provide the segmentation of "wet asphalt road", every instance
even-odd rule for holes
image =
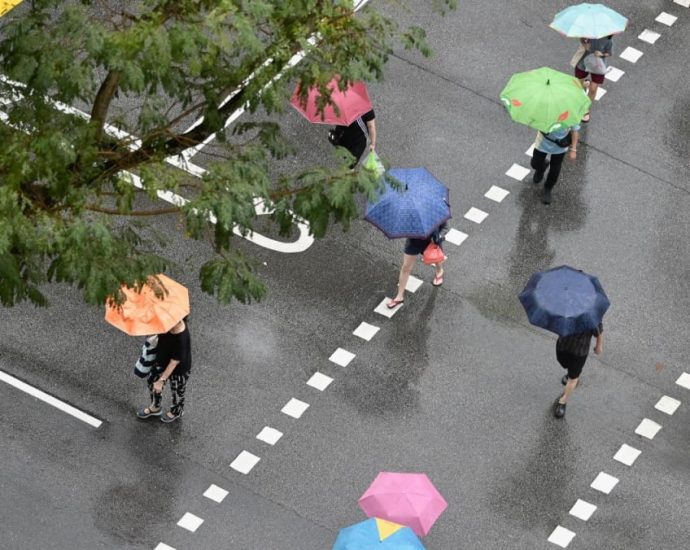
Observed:
[[[534,131],[510,122],[496,98],[512,72],[548,65],[565,70],[575,46],[546,27],[553,13],[567,4],[560,1],[466,2],[443,20],[427,13],[395,14],[402,23],[415,20],[427,28],[437,57],[429,61],[401,51],[390,62],[386,81],[373,87],[381,154],[395,166],[425,166],[451,188],[452,226],[470,236],[459,248],[449,244],[446,282],[440,290],[430,287],[431,271],[420,264],[414,273],[425,282],[391,320],[373,312],[379,302],[394,291],[402,243],[388,240],[366,223],[357,221],[348,234],[337,230],[302,254],[284,255],[243,242],[239,245],[259,258],[271,293],[260,305],[222,307],[201,292],[194,276],[211,247],[184,239],[173,217],[157,222],[170,237],[169,252],[180,264],[173,276],[191,288],[195,361],[184,420],[173,425],[137,421],[132,412],[147,400],[141,384],[130,372],[139,344],[102,322],[102,311],[82,305],[76,290],[55,284],[49,291],[54,307],[41,311],[25,305],[0,312],[0,368],[104,420],[96,430],[0,382],[0,519],[2,548],[154,548],[161,540],[175,549],[330,549],[339,528],[363,519],[356,500],[380,470],[426,471],[450,504],[425,541],[428,549],[557,549],[546,540],[558,524],[576,533],[569,549],[678,549],[687,546],[689,510],[690,392],[674,383],[688,366],[690,202],[688,79],[685,69],[690,42],[690,10],[668,0],[609,2],[632,20],[628,31],[616,40],[612,64],[626,72],[619,82],[605,82],[606,96],[596,105],[576,162],[566,165],[550,207],[543,206],[529,177],[522,183],[504,175],[514,162],[526,167]],[[533,271],[566,263],[598,274],[613,304],[605,320],[605,355],[590,359],[563,421],[552,418],[551,406],[560,389],[553,336],[528,325],[516,296]],[[281,119],[301,150],[294,164],[317,161],[331,154],[324,128],[312,127],[290,110]],[[246,477],[228,466],[243,449],[262,458]],[[601,470],[621,480],[608,496],[588,487]],[[578,497],[599,506],[587,523],[568,514]],[[611,459],[623,443],[643,451],[631,468]],[[311,404],[300,420],[279,411],[293,397]],[[350,334],[362,320],[382,328],[369,343]],[[663,425],[652,441],[633,432],[644,417]],[[273,448],[254,438],[264,425],[285,433]],[[316,370],[335,379],[323,393],[304,384]],[[194,534],[174,525],[188,511],[205,520]],[[653,408],[663,394],[682,400],[672,417]],[[357,354],[346,368],[327,361],[338,346]],[[230,492],[220,505],[202,496],[212,482]],[[482,196],[493,184],[511,192],[500,205]],[[462,218],[472,205],[490,214],[480,226]],[[645,52],[635,65],[616,56],[628,45]],[[662,34],[654,46],[636,39],[645,27]],[[662,9],[679,17],[671,28],[654,21]]]

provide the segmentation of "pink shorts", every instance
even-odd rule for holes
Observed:
[[[584,79],[589,75],[592,82],[599,84],[603,84],[606,75],[600,74],[592,74],[582,70],[577,67],[575,69],[575,76],[580,80]]]

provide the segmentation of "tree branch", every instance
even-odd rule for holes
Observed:
[[[102,83],[95,98],[91,113],[91,120],[97,122],[99,131],[96,139],[100,140],[110,104],[119,84],[120,72],[111,70]]]
[[[100,207],[96,205],[85,205],[86,210],[112,215],[131,216],[137,217],[152,216],[174,213],[178,213],[182,210],[178,207],[172,207],[154,210],[143,211],[123,212],[116,209],[111,209]]]

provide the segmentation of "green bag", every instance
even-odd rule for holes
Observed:
[[[385,173],[386,169],[381,160],[375,151],[371,151],[367,157],[364,163],[364,168],[376,172],[379,177]]]

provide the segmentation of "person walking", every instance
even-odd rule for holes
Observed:
[[[603,38],[597,39],[580,38],[580,42],[585,50],[582,56],[575,66],[574,71],[575,76],[579,79],[583,87],[587,92],[589,99],[594,103],[599,85],[603,84],[607,68],[606,59],[612,55],[613,49],[612,35]],[[582,123],[586,123],[590,121],[590,112],[586,112],[582,119]]]
[[[389,309],[393,309],[404,303],[404,294],[410,275],[419,255],[423,253],[432,241],[441,247],[447,230],[447,225],[445,222],[433,232],[430,237],[423,239],[408,238],[405,242],[403,259],[403,263],[400,270],[398,285],[397,295],[386,304]],[[445,258],[434,265],[435,271],[435,275],[431,285],[438,287],[442,285],[444,280],[444,272],[443,263],[445,262]]]
[[[167,423],[175,421],[183,415],[184,409],[186,387],[192,365],[191,342],[190,333],[187,324],[188,316],[176,323],[167,333],[159,334],[156,349],[156,358],[157,368],[152,369],[147,381],[151,401],[149,406],[141,408],[137,411],[137,415],[141,420],[153,416],[159,416],[161,421]],[[169,380],[172,399],[172,406],[164,415],[162,409],[162,391]]]
[[[360,116],[348,126],[339,125],[329,132],[329,141],[336,146],[341,146],[348,150],[355,158],[349,168],[354,168],[362,157],[367,147],[367,142],[369,142],[369,150],[374,152],[376,145],[377,135],[374,110],[373,109]]]
[[[558,180],[564,158],[567,152],[569,160],[576,160],[580,126],[576,125],[569,128],[561,129],[548,133],[538,132],[530,165],[534,169],[533,182],[538,185],[544,177],[547,168],[548,174],[545,181],[542,202],[547,205],[551,204],[552,198],[551,192]],[[546,157],[550,154],[550,162]]]
[[[556,401],[554,405],[554,417],[559,418],[565,417],[566,405],[569,397],[577,385],[590,349],[592,337],[596,338],[594,353],[600,356],[603,352],[603,326],[601,322],[598,327],[593,330],[569,336],[559,336],[556,345],[556,354],[558,363],[568,372],[563,377],[561,382],[565,387],[563,393]]]

